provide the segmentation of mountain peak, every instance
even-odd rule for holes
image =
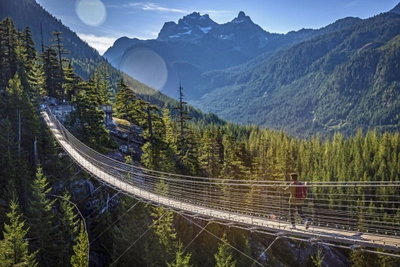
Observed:
[[[252,22],[251,18],[249,16],[245,16],[247,15],[242,11],[240,11],[237,17],[238,18],[236,18],[231,22],[238,23],[244,22],[247,21]]]
[[[390,12],[391,12],[395,13],[400,14],[400,3],[398,4],[394,7],[394,8],[389,11]]]
[[[242,11],[240,11],[238,15],[238,19],[242,19],[246,18],[246,16],[244,12]]]
[[[158,36],[157,40],[175,40],[182,39],[191,40],[196,39],[202,36],[210,31],[214,27],[219,25],[211,19],[208,14],[202,15],[198,12],[194,12],[188,15],[187,15],[180,19],[179,19],[178,23],[173,22],[169,22],[165,23]]]

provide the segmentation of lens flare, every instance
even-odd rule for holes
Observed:
[[[80,20],[86,24],[92,26],[100,26],[105,20],[107,15],[106,13],[106,9],[102,1],[100,0],[79,0],[76,2],[75,9],[76,7],[76,12]]]
[[[122,71],[141,82],[149,86],[159,90],[162,90],[168,78],[168,72],[166,63],[160,55],[152,49],[140,47],[141,48],[135,48],[131,50],[125,55],[121,61],[120,68]]]

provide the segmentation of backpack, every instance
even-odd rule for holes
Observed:
[[[307,195],[307,188],[303,183],[299,182],[297,182],[296,184],[295,182],[296,189],[295,194],[295,198],[299,200],[303,200],[306,199]]]

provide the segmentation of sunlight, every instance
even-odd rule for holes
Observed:
[[[80,20],[86,24],[92,26],[100,26],[105,20],[107,15],[106,13],[106,9],[102,1],[100,0],[77,0],[75,8],[76,8],[76,12]]]
[[[156,89],[161,90],[167,81],[168,73],[167,67],[165,62],[161,56],[157,53],[150,49],[141,47],[130,50],[123,58],[120,66],[121,70],[129,75],[134,78],[147,85]]]

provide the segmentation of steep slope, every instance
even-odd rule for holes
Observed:
[[[255,67],[251,70],[231,78],[234,84],[223,86],[204,96],[196,105],[202,109],[216,113],[226,119],[245,124],[252,123],[284,130],[292,134],[306,136],[316,132],[329,133],[333,131],[340,131],[347,134],[352,134],[359,128],[377,128],[383,130],[398,130],[400,125],[399,117],[400,95],[399,57],[400,15],[394,12],[389,12],[359,22],[342,30],[322,35],[301,43],[275,54]]]
[[[17,28],[22,30],[26,27],[31,28],[32,37],[35,43],[36,49],[40,54],[41,50],[41,43],[43,39],[44,46],[50,46],[53,38],[52,31],[61,31],[62,42],[64,49],[71,53],[63,55],[71,62],[76,73],[84,79],[88,79],[90,75],[93,75],[94,68],[106,66],[110,80],[109,81],[116,92],[118,82],[123,78],[126,85],[134,90],[137,95],[143,99],[162,108],[166,104],[171,108],[178,106],[178,101],[144,84],[121,72],[109,64],[96,50],[92,48],[59,20],[50,14],[33,0],[16,0],[10,1],[0,0],[0,21],[9,16]],[[210,116],[215,121],[223,123],[217,116],[204,114],[199,110],[188,105],[189,116],[194,119],[205,120]],[[123,46],[124,39],[120,39],[121,46]]]
[[[188,100],[195,101],[205,94],[217,88],[213,83],[214,78],[210,78],[211,72],[216,71],[218,77],[222,74],[221,70],[226,70],[231,76],[232,67],[239,67],[241,71],[246,70],[256,62],[261,62],[260,55],[263,61],[277,51],[313,37],[351,26],[360,19],[348,18],[338,21],[319,30],[304,29],[286,34],[279,34],[269,33],[256,24],[243,12],[239,12],[238,16],[230,22],[223,24],[217,24],[207,16],[195,12],[182,18],[177,22],[166,22],[160,32],[156,40],[141,40],[124,37],[118,39],[103,55],[116,67],[142,82],[162,91],[173,97],[177,97],[177,86],[180,82],[186,89],[186,96]],[[151,58],[145,61],[140,58]],[[154,79],[155,75],[159,79]]]
[[[17,29],[22,29],[28,26],[30,27],[37,51],[42,51],[42,40],[45,47],[51,45],[51,41],[55,37],[51,34],[55,31],[62,32],[62,41],[65,49],[71,53],[63,55],[71,60],[72,58],[76,59],[72,63],[77,73],[84,78],[88,78],[88,67],[86,62],[91,61],[98,64],[105,63],[104,58],[100,56],[98,52],[78,37],[77,34],[64,25],[63,25],[61,21],[50,14],[33,0],[17,0],[7,1],[1,0],[0,16],[0,20],[2,20],[6,17],[11,17],[14,22]]]

